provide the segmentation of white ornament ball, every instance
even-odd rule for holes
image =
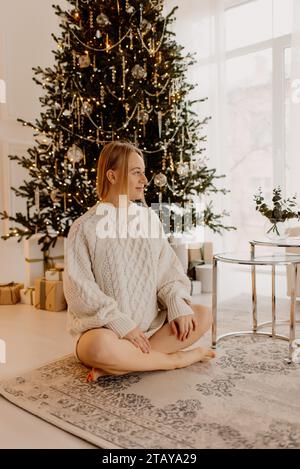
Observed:
[[[154,184],[159,187],[164,187],[167,183],[167,177],[162,173],[158,173],[154,178]]]
[[[69,161],[73,163],[77,163],[81,161],[82,160],[84,156],[82,151],[77,145],[73,144],[72,147],[70,147],[67,153],[67,157]]]

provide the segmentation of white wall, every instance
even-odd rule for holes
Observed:
[[[7,159],[9,154],[16,154],[25,155],[27,148],[32,144],[32,132],[15,121],[19,117],[34,122],[35,118],[39,117],[41,107],[38,99],[43,90],[32,81],[34,74],[31,68],[39,65],[43,67],[52,66],[54,57],[51,51],[57,47],[51,36],[52,32],[57,33],[59,29],[58,24],[58,18],[51,7],[53,0],[0,0],[0,78],[6,82],[6,104],[0,104],[0,211],[4,209],[12,213],[16,210],[21,211],[24,207],[24,199],[15,198],[9,186],[18,187],[23,180],[25,173],[24,169]],[[23,254],[22,243],[17,243],[16,238],[6,241],[0,240],[0,283],[15,280],[23,281],[25,268]],[[0,234],[7,232],[7,223],[0,221]],[[56,0],[55,3],[65,7],[68,3],[63,0]]]

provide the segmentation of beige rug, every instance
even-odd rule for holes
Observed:
[[[102,448],[300,448],[300,365],[286,365],[287,342],[261,337],[244,336],[223,340],[218,347],[218,357],[213,362],[196,364],[185,369],[166,372],[135,373],[121,377],[105,377],[92,384],[86,383],[86,369],[77,363],[71,355],[0,384],[0,393],[11,402],[47,421]],[[249,316],[248,309],[248,298],[242,297],[222,306],[222,324],[228,328],[243,325]],[[287,303],[282,302],[281,307],[283,314],[287,314]],[[265,302],[263,310],[268,311],[269,303]]]

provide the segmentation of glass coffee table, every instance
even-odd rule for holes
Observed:
[[[213,284],[212,307],[213,320],[212,331],[212,347],[216,348],[217,342],[226,337],[251,334],[258,335],[262,335],[289,341],[288,362],[291,362],[292,354],[292,343],[295,338],[295,328],[296,322],[295,318],[296,284],[298,265],[300,265],[300,255],[285,254],[273,255],[255,255],[255,244],[252,251],[252,244],[250,253],[222,253],[213,256]],[[246,331],[237,331],[217,336],[217,294],[218,266],[218,262],[252,266],[252,272],[252,330]],[[279,265],[290,265],[292,269],[292,282],[290,306],[289,331],[289,336],[280,335],[276,333],[276,325],[275,276],[275,267]],[[270,266],[272,269],[272,321],[262,323],[258,324],[257,319],[256,271],[256,266]],[[272,328],[271,332],[266,332],[258,330],[270,324]]]

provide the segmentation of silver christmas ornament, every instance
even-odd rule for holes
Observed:
[[[71,115],[71,111],[68,109],[67,109],[63,112],[63,116],[68,117]]]
[[[73,144],[72,147],[70,147],[67,153],[67,156],[68,160],[74,164],[80,162],[84,157],[84,155],[82,151],[77,145]]]
[[[96,32],[96,38],[99,39],[103,36],[102,35],[100,31],[98,29]]]
[[[154,178],[154,184],[159,187],[164,187],[167,183],[167,177],[162,173],[158,173]]]
[[[129,5],[126,7],[126,11],[128,14],[132,14],[135,10],[133,6],[131,5]]]
[[[96,21],[100,28],[104,28],[109,25],[111,24],[111,23],[107,16],[103,13],[102,13],[97,16]]]
[[[131,69],[132,76],[136,79],[145,79],[147,75],[147,73],[143,67],[137,64]]]
[[[78,60],[79,66],[81,68],[85,68],[89,67],[91,63],[89,55],[81,55]]]
[[[189,167],[187,163],[179,163],[177,167],[177,171],[178,175],[182,177],[186,177],[188,175],[189,171]]]
[[[89,115],[93,112],[93,108],[92,104],[87,101],[83,102],[81,109],[81,114],[85,115]]]
[[[52,142],[51,137],[50,139],[47,135],[43,134],[39,134],[39,135],[35,137],[36,140],[39,144],[44,145],[50,145]]]

